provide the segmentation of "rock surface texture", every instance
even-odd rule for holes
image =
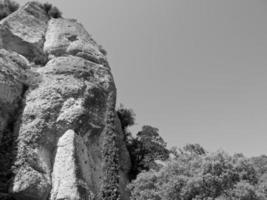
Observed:
[[[103,192],[103,188],[110,188],[118,193],[121,200],[127,200],[128,196],[125,188],[128,181],[127,174],[130,168],[130,159],[123,138],[120,123],[115,113],[116,95],[116,87],[106,57],[101,51],[98,45],[81,25],[75,19],[49,18],[41,4],[32,1],[23,6],[0,22],[0,160],[0,199],[33,200],[83,200],[112,199],[107,197],[108,192]],[[109,186],[111,182],[116,184]]]

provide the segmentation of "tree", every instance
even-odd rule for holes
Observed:
[[[169,152],[166,147],[167,145],[165,141],[163,139],[159,134],[159,130],[156,128],[151,126],[145,125],[147,126],[143,126],[141,131],[137,133],[136,140],[140,142],[141,146],[141,154],[143,155],[144,161],[144,166],[149,166],[149,163],[154,161],[157,160],[166,160],[169,156]]]
[[[132,163],[132,168],[130,174],[130,179],[135,179],[138,173],[139,174],[142,170],[156,169],[158,165],[157,165],[155,161],[158,160],[164,160],[168,159],[169,155],[169,151],[166,147],[166,143],[163,139],[159,134],[157,128],[150,126],[143,126],[141,131],[138,132],[136,137],[127,143],[127,145],[130,155]]]
[[[121,123],[121,127],[123,131],[124,135],[124,139],[131,158],[132,166],[131,170],[129,175],[131,180],[136,178],[137,174],[144,170],[155,169],[157,168],[156,160],[166,160],[169,156],[169,151],[166,147],[166,143],[163,139],[159,134],[159,130],[157,128],[150,126],[143,126],[141,132],[140,130],[137,134],[135,138],[127,128],[135,124],[135,114],[133,110],[125,107],[121,104],[117,110],[117,114],[119,119]]]

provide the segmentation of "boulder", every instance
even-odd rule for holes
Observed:
[[[79,56],[96,63],[101,64],[105,60],[105,56],[100,52],[99,46],[88,33],[80,23],[73,19],[50,19],[46,36],[46,41],[44,45],[44,51],[48,54],[56,56],[60,56],[65,54],[69,54]]]
[[[30,61],[44,59],[45,55],[42,49],[45,38],[45,35],[49,18],[47,14],[40,3],[34,2],[30,2],[23,6],[18,10],[5,18],[0,22],[0,47],[5,49],[14,51],[24,56],[30,60]]]

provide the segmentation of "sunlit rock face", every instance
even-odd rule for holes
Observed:
[[[48,25],[48,29],[46,35],[46,41],[44,45],[44,52],[45,52],[52,56],[61,56],[66,54],[78,56],[91,61],[98,64],[104,64],[106,60],[105,56],[99,51],[99,46],[92,38],[84,28],[83,26],[73,19],[51,19]]]
[[[36,2],[32,2],[27,4],[17,11],[5,18],[0,22],[0,47],[8,50],[15,51],[20,54],[25,56],[30,60],[36,59],[40,59],[45,56],[42,48],[44,43],[46,30],[47,29],[47,25],[49,18],[43,9],[41,5]]]
[[[116,97],[116,87],[105,55],[101,53],[98,45],[81,25],[73,19],[50,19],[40,3],[30,2],[0,22],[0,83],[0,161],[4,163],[0,168],[0,200],[2,195],[19,200],[61,200],[65,199],[74,200],[89,200],[100,196],[102,184],[105,176],[103,149],[108,125],[114,127],[114,142],[117,146],[119,163],[118,174],[120,198],[127,200],[128,196],[125,188],[128,182],[127,174],[130,168],[130,162],[129,155],[124,142],[119,120],[116,117],[115,111]],[[110,113],[114,111],[115,120],[106,120]]]

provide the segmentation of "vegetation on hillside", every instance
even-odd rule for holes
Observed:
[[[19,8],[19,4],[11,0],[0,0],[0,20],[1,20],[17,10]]]
[[[132,195],[131,200],[194,200],[215,200],[262,200],[267,199],[266,186],[266,180],[260,180],[263,178],[263,174],[256,169],[254,161],[246,158],[243,155],[239,154],[232,156],[222,151],[214,153],[201,154],[185,151],[183,152],[177,152],[175,157],[171,159],[158,171],[152,170],[140,173],[137,178],[129,186]]]
[[[267,156],[248,158],[241,154],[236,154],[232,156],[223,151],[212,153],[207,152],[200,144],[189,144],[181,148],[176,148],[167,149],[166,144],[160,135],[157,128],[150,126],[144,126],[134,137],[129,130],[128,127],[134,124],[135,120],[135,115],[132,110],[121,106],[117,111],[124,132],[128,150],[130,154],[132,163],[132,168],[129,175],[131,182],[128,186],[131,196],[131,200],[267,200]]]

